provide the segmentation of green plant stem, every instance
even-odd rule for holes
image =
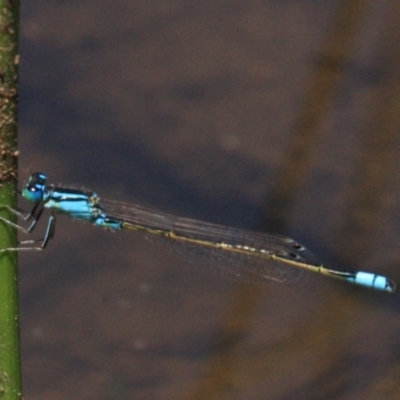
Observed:
[[[10,215],[3,206],[7,205],[16,209],[17,195],[16,189],[17,175],[17,117],[18,95],[18,30],[19,2],[14,0],[0,0],[0,195],[1,215],[15,221],[15,216]],[[19,318],[17,252],[0,252],[0,400],[13,400],[22,398],[21,379],[20,344],[19,337]],[[0,227],[0,249],[16,247],[17,243],[16,230],[1,222]]]
[[[0,257],[0,399],[8,400],[21,398],[21,371],[20,352],[19,327],[18,275],[17,264],[17,252],[3,252]],[[0,223],[0,248],[15,247],[16,243],[15,229]],[[16,200],[14,185],[10,184],[3,184],[0,190],[0,200],[2,204],[15,204]]]

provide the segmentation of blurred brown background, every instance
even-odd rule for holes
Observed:
[[[184,216],[230,225],[291,235],[311,249],[322,262],[340,268],[368,269],[400,281],[399,165],[400,137],[400,4],[388,1],[258,1],[254,0],[88,1],[23,2],[21,22],[20,182],[34,171],[47,172],[51,181],[94,190],[103,197],[139,203]],[[112,233],[59,217],[55,240],[44,253],[20,255],[24,390],[25,399],[186,399],[398,399],[400,370],[399,309],[398,295],[382,294],[312,275],[295,287],[281,285],[249,286],[227,281],[207,268],[194,268],[131,232]]]

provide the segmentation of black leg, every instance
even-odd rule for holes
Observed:
[[[28,251],[43,250],[47,245],[50,240],[54,237],[55,227],[55,223],[56,219],[53,212],[49,217],[44,237],[43,239],[33,240],[26,240],[19,242],[19,245],[23,245],[22,247],[11,248],[1,249],[0,252],[11,251]],[[9,211],[16,215],[20,218],[26,221],[33,219],[31,225],[27,228],[14,223],[1,216],[0,215],[0,220],[24,233],[29,234],[34,230],[38,222],[41,217],[44,210],[44,207],[42,203],[37,203],[29,214],[24,214],[17,210],[12,209],[8,206],[2,206]],[[34,243],[41,243],[41,245],[32,247],[28,246],[23,246],[28,244],[32,244]]]

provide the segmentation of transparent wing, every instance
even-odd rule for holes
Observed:
[[[140,206],[121,203],[107,200],[102,200],[102,206],[107,215],[122,220],[124,228],[143,232],[150,240],[167,248],[188,262],[200,266],[210,266],[218,270],[224,275],[237,280],[254,283],[262,283],[272,280],[290,284],[297,283],[303,275],[302,269],[290,264],[290,260],[306,264],[315,264],[315,259],[311,252],[294,240],[284,236],[267,234],[178,217]],[[278,256],[279,260],[273,257]]]
[[[263,284],[271,280],[287,284],[294,284],[298,283],[304,274],[302,269],[287,265],[268,259],[264,259],[246,254],[235,253],[217,248],[210,248],[191,243],[178,241],[157,235],[147,235],[149,240],[170,250],[180,258],[195,266],[204,267],[209,267],[220,272],[226,278],[238,281],[257,284]]]

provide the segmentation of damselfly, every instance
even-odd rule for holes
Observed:
[[[12,222],[0,216],[0,220],[25,233],[32,233],[46,208],[51,210],[43,240],[24,240],[19,247],[0,250],[4,251],[43,250],[53,237],[57,214],[64,214],[74,218],[89,222],[94,225],[114,230],[126,229],[143,232],[149,239],[162,244],[186,257],[189,262],[200,260],[221,270],[223,274],[231,276],[243,281],[261,283],[271,280],[288,283],[298,281],[302,275],[302,271],[306,270],[382,291],[392,292],[396,291],[396,283],[383,276],[368,272],[332,269],[317,263],[311,252],[291,238],[218,225],[171,215],[137,205],[132,205],[98,198],[96,193],[51,185],[47,185],[47,176],[42,173],[33,173],[22,190],[22,196],[27,200],[34,203],[33,209],[27,215],[8,207],[7,209],[25,221],[32,221],[27,228]],[[36,247],[32,243],[39,243]]]

